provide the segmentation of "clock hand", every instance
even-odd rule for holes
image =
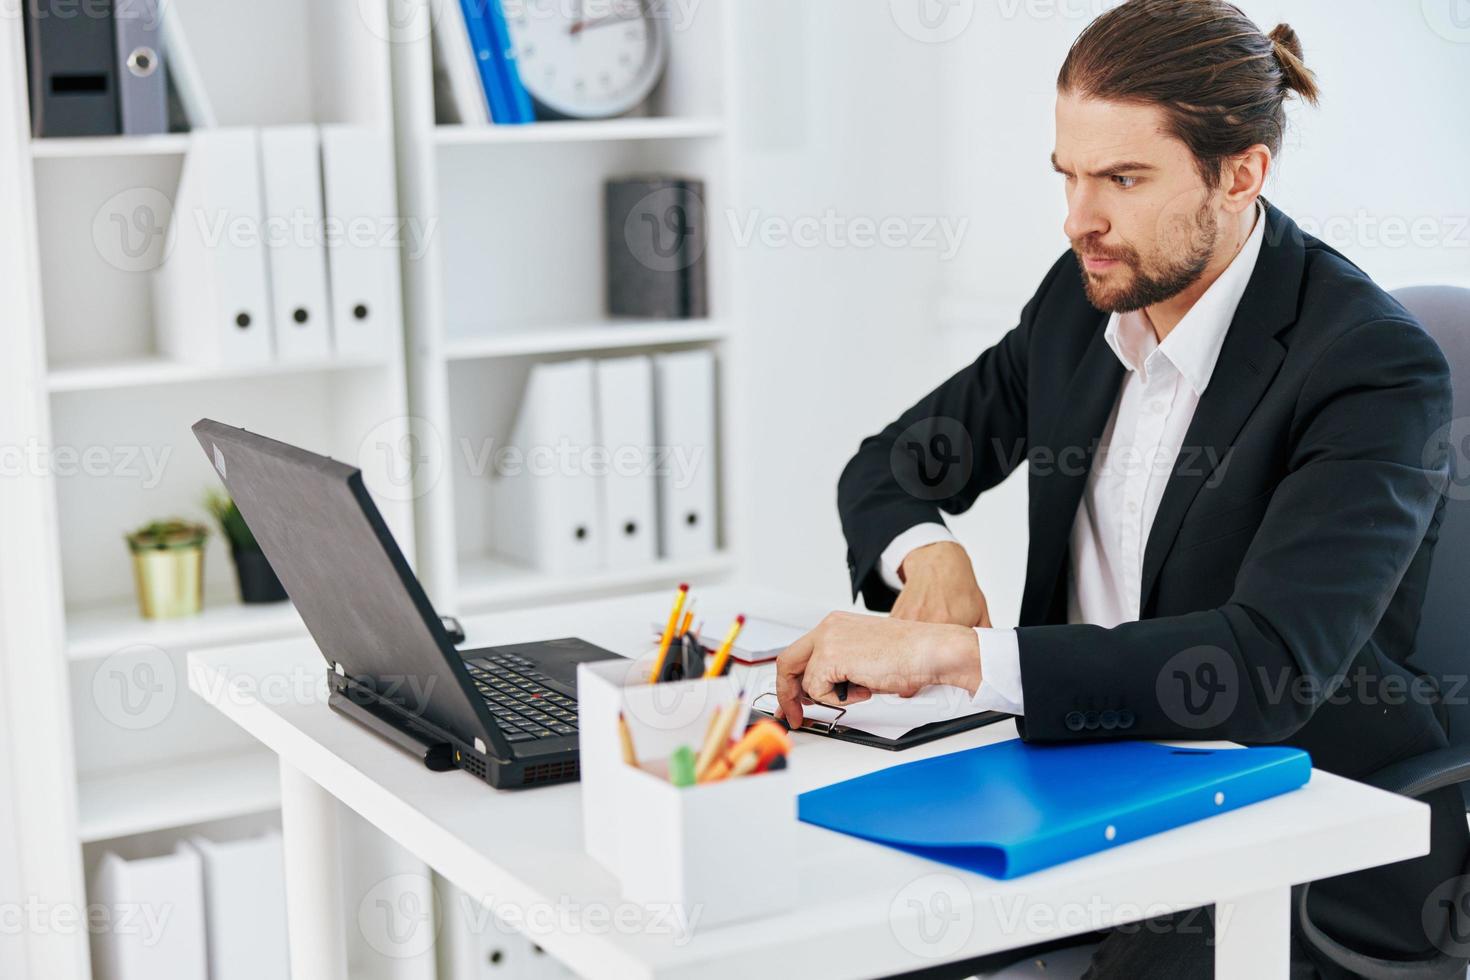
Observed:
[[[647,12],[645,3],[640,2],[636,6],[636,10],[632,14],[618,15],[611,15],[590,19],[580,18],[568,28],[571,35],[578,35],[588,30],[606,26],[610,24],[625,22],[642,18]]]

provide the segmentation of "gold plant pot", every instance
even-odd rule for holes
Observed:
[[[175,522],[152,525],[128,537],[140,612],[145,619],[167,619],[198,615],[203,607],[203,571],[205,530],[200,526]]]
[[[202,611],[203,597],[203,567],[204,553],[202,548],[137,551],[132,556],[135,581],[141,615],[148,619],[167,619],[196,615]]]

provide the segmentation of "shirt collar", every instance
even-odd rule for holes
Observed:
[[[1263,243],[1265,229],[1264,208],[1258,200],[1254,226],[1246,242],[1232,261],[1160,344],[1145,310],[1112,314],[1105,329],[1105,340],[1126,369],[1147,376],[1149,367],[1164,357],[1185,379],[1197,397],[1202,395],[1212,375],[1227,332],[1253,273]]]

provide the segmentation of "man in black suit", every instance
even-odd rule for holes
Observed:
[[[1066,185],[1070,250],[1054,263],[1012,332],[860,447],[840,479],[839,503],[854,591],[889,619],[835,613],[780,658],[781,714],[799,724],[804,703],[862,699],[875,692],[911,693],[931,683],[964,687],[983,706],[1015,713],[1025,740],[1216,739],[1303,747],[1318,768],[1356,778],[1446,744],[1431,689],[1409,664],[1448,477],[1449,372],[1440,351],[1411,315],[1344,257],[1309,235],[1260,196],[1285,126],[1282,103],[1291,92],[1315,102],[1316,88],[1293,30],[1282,24],[1267,36],[1224,0],[1134,0],[1099,17],[1075,43],[1059,78],[1054,165]],[[1466,810],[1454,788],[1432,794],[1432,853],[1423,858],[1322,882],[1311,891],[1312,914],[1331,936],[1365,953],[1403,960],[1445,947],[1447,917],[1425,906],[1434,888],[1466,870]],[[1028,463],[1030,544],[1018,629],[993,629],[967,553],[945,530],[941,513],[961,513],[1023,462]],[[1094,958],[1090,976],[1212,976],[1209,930],[1153,929],[1111,932]],[[1293,941],[1293,975],[1338,975]]]

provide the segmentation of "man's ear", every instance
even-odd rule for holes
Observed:
[[[1273,161],[1271,150],[1265,144],[1257,144],[1227,159],[1223,167],[1221,188],[1222,194],[1221,204],[1225,209],[1234,213],[1243,213],[1261,195]]]

